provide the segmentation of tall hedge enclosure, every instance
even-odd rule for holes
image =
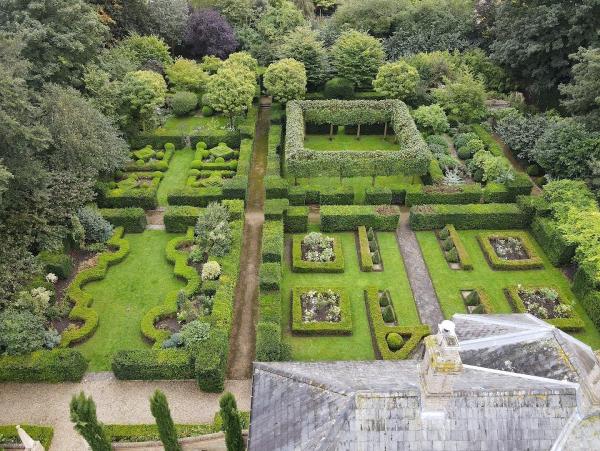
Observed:
[[[400,100],[356,100],[352,101],[334,100],[288,101],[287,112],[284,170],[288,176],[297,177],[333,176],[345,177],[362,176],[393,175],[401,174],[410,175],[421,175],[427,172],[431,155],[428,148],[409,113],[408,107]],[[400,146],[400,150],[394,151],[374,150],[366,151],[316,151],[304,147],[305,130],[306,124],[341,126],[372,126],[376,124],[389,124],[389,133],[394,133]]]

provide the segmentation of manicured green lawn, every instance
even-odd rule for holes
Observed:
[[[77,347],[90,362],[89,371],[109,371],[113,354],[120,349],[141,349],[150,347],[141,337],[140,322],[147,310],[162,302],[164,297],[169,292],[185,285],[173,274],[173,266],[166,260],[165,249],[168,241],[178,235],[161,231],[147,230],[140,234],[128,234],[124,237],[130,242],[130,253],[122,262],[109,268],[105,279],[87,284],[85,288],[93,297],[92,307],[99,313],[99,327],[91,338]]]
[[[167,196],[174,189],[179,188],[183,188],[185,185],[191,163],[194,157],[194,151],[189,148],[185,148],[176,151],[169,164],[169,168],[166,172],[165,175],[160,184],[157,193],[157,198],[160,206],[164,206],[168,205]]]
[[[229,125],[229,119],[221,114],[217,114],[207,117],[202,116],[201,112],[197,111],[193,116],[179,117],[172,116],[168,118],[163,126],[156,129],[154,133],[158,135],[170,135],[174,133],[183,136],[195,133],[200,133],[209,132],[217,130],[226,130]],[[246,118],[238,118],[236,122],[238,126],[253,124],[256,116],[256,107],[252,106],[249,111]]]
[[[365,190],[373,186],[373,181],[372,177],[344,177],[344,178],[323,176],[323,177],[299,178],[295,179],[298,185],[305,186],[309,185],[320,189],[327,188],[337,187],[341,185],[346,186],[352,186],[354,190],[354,201],[357,205],[363,203],[365,198]],[[387,187],[393,184],[421,184],[419,176],[410,176],[398,175],[396,176],[377,176],[375,179],[375,186],[380,187]],[[294,184],[294,179],[290,178],[290,182]]]
[[[495,271],[490,268],[481,250],[476,238],[478,234],[487,231],[469,230],[460,230],[459,234],[473,262],[474,269],[470,271],[454,270],[450,269],[432,231],[417,232],[417,237],[430,272],[444,315],[448,318],[455,313],[467,313],[459,292],[460,289],[482,288],[487,292],[497,313],[512,313],[511,307],[504,294],[503,289],[513,285],[556,285],[569,296],[575,298],[570,288],[570,283],[560,270],[552,266],[534,238],[530,236],[538,255],[543,259],[544,269],[520,271]],[[575,309],[585,323],[584,331],[571,334],[596,349],[600,346],[600,334],[585,312],[582,306],[577,302]]]
[[[348,135],[344,134],[343,127],[339,127],[337,134],[330,141],[329,135],[311,134],[306,135],[304,141],[305,147],[312,150],[323,151],[335,151],[339,150],[358,151],[381,150],[388,150],[392,151],[401,149],[399,144],[395,143],[395,137],[392,132],[385,138],[381,135],[361,135],[360,139],[356,139],[356,135]]]
[[[370,360],[375,358],[365,305],[363,291],[367,286],[374,285],[381,289],[389,289],[398,318],[399,325],[412,325],[419,324],[418,315],[400,253],[395,238],[395,234],[391,232],[382,232],[377,234],[381,249],[385,271],[368,273],[360,272],[355,242],[354,233],[327,234],[342,241],[342,246],[345,262],[345,272],[340,274],[304,273],[293,273],[287,258],[283,268],[282,301],[284,340],[292,346],[292,359],[302,361],[343,360]],[[353,319],[353,334],[349,336],[292,336],[290,332],[291,299],[290,293],[293,286],[328,286],[345,287],[351,299]],[[291,234],[285,238],[291,240]]]

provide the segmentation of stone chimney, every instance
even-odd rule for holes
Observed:
[[[444,320],[438,327],[438,334],[428,336],[424,339],[425,347],[425,353],[423,361],[421,365],[421,380],[425,393],[431,395],[451,395],[455,379],[458,374],[462,373],[463,368],[461,359],[459,353],[459,344],[458,339],[455,333],[455,326],[452,321]]]

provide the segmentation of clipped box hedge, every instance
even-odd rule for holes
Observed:
[[[300,235],[294,235],[292,239],[292,271],[299,273],[340,273],[344,272],[344,258],[341,241],[340,239],[334,238],[333,245],[333,249],[335,257],[333,261],[325,262],[319,262],[307,261],[302,259],[302,251],[301,247],[304,236]]]
[[[159,441],[160,435],[156,424],[110,424],[102,426],[111,442],[136,442]],[[216,432],[213,424],[174,424],[179,439],[189,437],[196,437]]]
[[[225,179],[222,186],[222,192],[223,198],[228,199],[245,199],[247,190],[248,182],[248,176],[236,176],[231,178]]]
[[[515,202],[515,198],[514,194],[510,192],[506,186],[502,184],[490,182],[491,183],[487,183],[483,190],[483,199],[484,203],[508,203]]]
[[[197,188],[186,186],[186,187],[174,189],[167,196],[169,205],[183,205],[190,206],[205,207],[212,202],[217,202],[224,198],[222,187],[209,187]]]
[[[74,349],[56,349],[52,350],[40,350],[26,355],[18,356],[0,356],[0,381],[5,382],[48,382],[52,383],[65,382],[79,382],[84,375],[88,365],[87,361],[79,351]]]
[[[278,324],[270,322],[258,322],[256,329],[256,355],[255,360],[261,362],[280,361],[282,356],[282,335],[281,326]]]
[[[115,227],[123,227],[126,233],[140,233],[145,230],[147,223],[145,212],[142,208],[138,208],[132,207],[133,208],[109,209],[99,209],[101,215]]]
[[[68,278],[72,272],[74,267],[74,263],[72,257],[66,253],[58,252],[43,251],[38,254],[37,259],[43,267],[45,273],[52,273],[62,279]]]
[[[366,227],[364,226],[359,226],[358,229],[359,255],[359,262],[361,271],[366,272],[373,272],[373,260],[371,254],[367,232]]]
[[[387,187],[370,187],[365,190],[365,204],[372,205],[381,205],[392,204],[393,194],[391,189]]]
[[[263,262],[282,262],[284,239],[283,223],[281,219],[277,221],[265,221],[263,225],[262,242],[262,247],[261,249]]]
[[[281,267],[281,263],[263,263],[260,268],[259,275],[259,285],[261,291],[268,291],[279,290],[282,280]]]
[[[400,209],[396,206],[392,206],[349,205],[345,206],[322,206],[320,210],[321,216],[321,230],[324,232],[353,231],[362,225],[369,227],[379,231],[394,231],[398,226],[400,215]]]
[[[460,293],[461,298],[465,304],[465,308],[468,310],[467,300],[462,297],[462,291],[473,291],[477,293],[477,297],[478,301],[477,305],[473,305],[473,307],[477,307],[481,306],[482,311],[480,312],[473,311],[472,314],[491,314],[496,313],[490,298],[486,291],[482,288],[469,288],[467,289],[462,289]]]
[[[302,206],[306,204],[306,191],[305,187],[301,186],[290,186],[288,192],[288,198],[291,206]]]
[[[274,291],[261,291],[259,297],[259,322],[268,322],[280,324],[281,320],[281,294],[279,290]]]
[[[572,305],[573,304],[572,300],[565,296],[561,289],[555,286],[509,286],[506,291],[509,297],[509,301],[517,313],[530,313],[527,309],[522,299],[519,294],[519,290],[533,290],[543,288],[550,288],[556,290],[559,294],[559,302],[563,303],[567,302]],[[584,322],[574,310],[571,317],[565,318],[546,319],[540,318],[548,323],[564,331],[570,332],[581,331],[584,327]]]
[[[406,189],[405,205],[409,206],[427,204],[466,204],[479,203],[482,196],[481,184],[469,184],[453,186],[439,185],[408,185]]]
[[[144,349],[142,350],[120,350],[114,356],[112,362],[112,370],[117,378],[121,380],[157,380],[190,379],[194,379],[194,368],[190,361],[190,357],[188,353],[181,349]]]
[[[300,207],[288,207],[284,215],[284,231],[287,233],[303,233],[307,231],[308,227],[308,222],[309,208],[304,206]]]
[[[288,198],[289,182],[279,176],[265,176],[264,181],[266,199],[273,199]]]
[[[461,267],[464,270],[473,270],[473,265],[472,260],[465,247],[454,225],[449,224],[444,227],[448,230],[450,238],[451,238],[457,251]]]
[[[129,252],[129,242],[122,238],[124,233],[123,227],[117,227],[112,236],[107,243],[110,247],[117,249],[114,251],[107,250],[99,255],[97,265],[91,268],[86,269],[78,273],[66,290],[65,294],[67,299],[74,304],[69,314],[69,319],[84,321],[80,327],[63,331],[60,344],[61,347],[67,347],[73,343],[78,343],[90,337],[95,331],[98,325],[98,313],[90,307],[93,302],[93,298],[88,292],[83,290],[84,285],[90,282],[101,280],[105,277],[109,266],[116,264],[122,261]]]
[[[302,335],[351,335],[353,326],[352,311],[350,300],[345,288],[341,287],[294,287],[292,290],[292,333]],[[339,294],[339,306],[341,310],[341,318],[339,322],[328,322],[324,321],[306,322],[302,321],[302,312],[301,295],[310,291],[325,292],[331,290]]]
[[[563,235],[559,230],[557,221],[550,218],[536,217],[532,220],[531,229],[533,235],[544,251],[553,265],[558,266],[568,265],[574,257],[576,246],[566,241]]]
[[[365,300],[369,321],[372,336],[376,344],[375,351],[377,358],[387,360],[398,360],[407,359],[418,345],[423,338],[431,333],[429,325],[401,326],[387,326],[383,320],[379,302],[378,289],[372,285],[364,291]],[[404,339],[404,344],[399,350],[393,351],[389,348],[386,338],[389,333],[399,333]]]
[[[34,440],[40,442],[44,449],[49,450],[54,434],[54,429],[49,426],[45,426],[21,424],[21,428]],[[0,425],[0,444],[22,444],[17,432],[16,425]]]
[[[341,185],[339,186],[321,188],[319,196],[319,205],[346,205],[354,203],[354,191],[352,186]]]
[[[515,204],[477,204],[455,205],[437,204],[439,205],[419,205],[411,207],[409,220],[410,226],[413,230],[428,230],[441,229],[447,224],[452,224],[458,229],[526,229],[529,224],[529,217]]]
[[[186,206],[168,206],[165,211],[164,218],[165,228],[167,232],[176,233],[185,233],[189,227],[193,227],[195,226],[200,213],[202,211],[200,207]]]
[[[278,220],[282,219],[285,211],[288,207],[289,203],[288,199],[265,199],[264,210],[265,220]]]
[[[541,269],[544,267],[542,259],[538,256],[535,249],[526,232],[518,231],[507,233],[482,233],[477,235],[477,239],[486,259],[492,268],[496,270],[522,270]],[[498,256],[491,243],[491,239],[497,239],[500,238],[514,238],[519,239],[529,258],[525,259],[513,260],[505,259]]]

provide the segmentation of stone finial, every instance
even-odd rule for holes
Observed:
[[[423,361],[421,365],[421,376],[424,386],[426,392],[432,394],[448,394],[452,393],[454,381],[457,375],[461,373],[463,368],[459,352],[459,344],[458,339],[455,333],[455,324],[451,321],[446,320],[439,324],[437,334],[426,337],[424,341],[426,350]]]

